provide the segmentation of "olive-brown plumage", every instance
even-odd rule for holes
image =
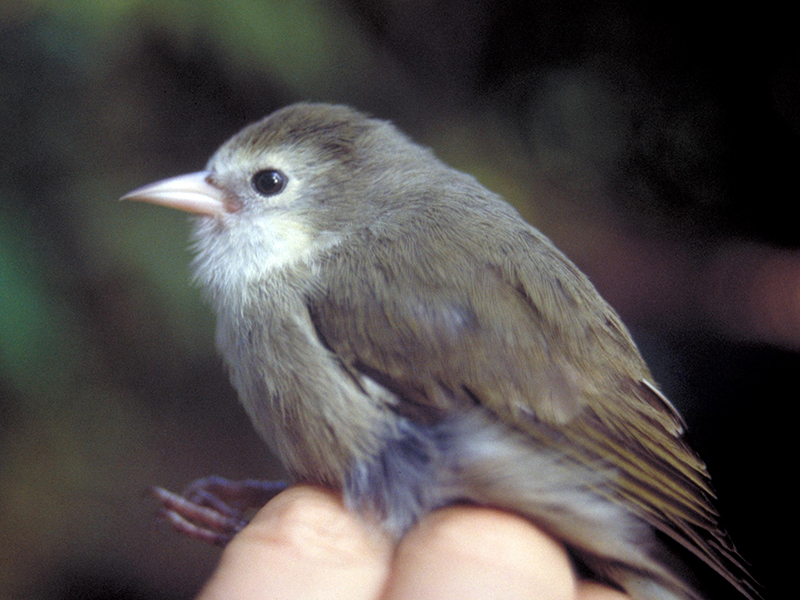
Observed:
[[[518,511],[562,539],[584,565],[638,599],[702,598],[686,565],[700,561],[729,581],[744,597],[758,598],[754,585],[718,524],[705,466],[682,440],[682,419],[658,390],[625,327],[583,274],[503,200],[466,175],[450,168],[388,124],[342,106],[298,103],[244,129],[216,152],[206,171],[141,188],[128,196],[199,213],[195,233],[196,275],[218,313],[217,341],[244,406],[256,427],[296,479],[338,487],[353,509],[377,512],[391,531],[400,534],[425,512],[453,501],[468,500]]]

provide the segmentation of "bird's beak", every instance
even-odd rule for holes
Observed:
[[[122,196],[120,200],[144,201],[169,207],[200,215],[211,216],[218,216],[230,210],[225,201],[225,193],[210,182],[211,171],[200,171],[163,180],[140,187]]]

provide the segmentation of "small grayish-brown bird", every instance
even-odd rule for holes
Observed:
[[[343,106],[305,103],[289,106],[242,130],[217,151],[204,171],[155,183],[124,196],[196,213],[194,271],[217,314],[217,342],[247,415],[295,480],[341,489],[349,508],[378,515],[388,530],[399,536],[426,512],[454,502],[472,502],[511,510],[524,515],[562,541],[583,568],[640,600],[703,599],[695,572],[704,563],[728,581],[744,598],[759,598],[756,586],[718,522],[705,465],[682,439],[682,418],[654,385],[650,373],[624,325],[583,274],[505,201],[407,138],[392,125]],[[166,500],[178,515],[184,509],[175,501]]]

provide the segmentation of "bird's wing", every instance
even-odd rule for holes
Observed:
[[[490,220],[471,231],[469,243],[460,243],[459,216],[439,214],[435,226],[411,238],[400,233],[363,231],[358,244],[343,244],[324,264],[324,284],[319,296],[309,300],[310,313],[321,338],[349,370],[367,375],[403,399],[402,409],[415,419],[436,419],[438,414],[480,404],[510,426],[553,445],[583,464],[612,466],[620,477],[609,494],[624,497],[639,516],[697,555],[739,588],[747,576],[734,549],[718,526],[705,465],[681,439],[683,423],[675,410],[648,381],[650,375],[626,329],[585,277],[542,236],[520,222],[512,228],[494,228]]]

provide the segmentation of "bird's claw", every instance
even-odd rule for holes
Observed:
[[[224,546],[249,522],[245,514],[252,509],[258,509],[288,485],[283,482],[261,481],[253,480],[233,481],[213,476],[197,480],[188,486],[182,495],[174,493],[159,487],[150,488],[149,493],[159,501],[161,514],[172,526],[178,532],[213,545]]]

